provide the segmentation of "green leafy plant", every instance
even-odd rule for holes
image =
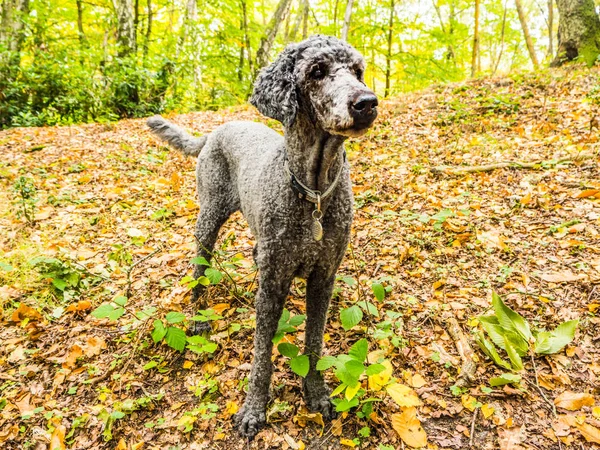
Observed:
[[[51,280],[52,286],[56,293],[60,295],[66,300],[68,300],[80,292],[100,282],[100,278],[85,271],[71,262],[49,257],[40,256],[34,258],[29,261],[29,265],[37,268],[43,278]]]
[[[24,217],[28,224],[33,224],[35,220],[35,212],[36,204],[38,201],[37,194],[37,190],[33,179],[24,176],[20,176],[13,185],[13,190],[16,196],[15,202],[19,208],[17,212],[17,217]]]
[[[385,370],[385,366],[380,363],[365,365],[368,352],[368,341],[363,338],[352,345],[347,354],[343,354],[336,356],[325,356],[318,361],[316,368],[321,371],[334,367],[334,374],[340,382],[339,386],[331,393],[332,397],[344,393],[343,398],[336,398],[333,401],[336,406],[336,411],[341,412],[347,411],[361,403],[371,403],[378,400],[374,399],[360,400],[367,393],[361,386],[360,380],[364,375],[369,376],[376,375]],[[369,404],[366,408],[372,407]]]
[[[564,322],[551,331],[532,331],[531,327],[525,318],[507,306],[497,294],[493,292],[492,299],[494,315],[484,316],[479,318],[482,328],[490,339],[489,341],[483,332],[479,331],[476,336],[476,341],[483,352],[497,365],[505,369],[513,371],[523,371],[523,357],[529,355],[544,355],[556,353],[572,341],[579,321],[575,320]],[[494,385],[499,385],[518,382],[516,378],[505,373],[502,377],[493,380]],[[509,358],[508,362],[500,356],[498,349],[503,350]]]
[[[204,275],[196,279],[190,276],[186,276],[181,280],[181,284],[185,285],[190,289],[195,287],[199,284],[204,286],[215,285],[219,283],[223,278],[224,274],[220,271],[211,266],[210,262],[206,258],[202,257],[196,257],[191,260],[191,264],[206,266],[205,270]]]

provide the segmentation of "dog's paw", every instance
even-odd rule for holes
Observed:
[[[259,431],[266,423],[266,417],[265,410],[261,408],[255,408],[245,404],[234,417],[234,423],[239,433],[250,440],[254,438]]]
[[[191,335],[201,335],[209,333],[213,330],[212,329],[210,322],[195,321],[189,326],[189,331]]]
[[[308,409],[312,412],[316,412],[321,413],[322,417],[326,420],[334,420],[337,416],[337,412],[335,411],[335,407],[332,403],[329,394],[323,394],[325,395],[308,397],[305,398]]]

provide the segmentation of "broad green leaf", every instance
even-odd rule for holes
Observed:
[[[516,333],[507,331],[504,336],[508,339],[513,347],[517,352],[521,356],[526,356],[529,352],[529,344],[523,339],[521,335]]]
[[[385,297],[385,290],[382,284],[380,283],[373,283],[371,287],[372,287],[372,290],[375,297],[378,301],[383,301]]]
[[[578,320],[573,320],[562,323],[550,332],[543,332],[538,334],[536,340],[535,352],[539,354],[553,354],[558,352],[573,340],[575,332],[579,322]]]
[[[344,366],[349,373],[354,377],[358,378],[365,370],[365,367],[363,363],[357,360],[352,359],[344,364]],[[352,384],[354,383],[350,383],[348,384]]]
[[[288,322],[289,325],[295,327],[299,326],[301,324],[305,321],[306,317],[305,315],[294,315],[296,316],[290,318]]]
[[[210,266],[210,264],[207,260],[206,258],[199,256],[201,257],[197,257],[193,258],[190,262],[193,264],[198,265]]]
[[[290,360],[290,367],[293,372],[302,377],[304,377],[308,374],[309,368],[309,359],[308,355],[301,355],[296,357],[295,357]]]
[[[122,295],[118,296],[112,301],[116,304],[120,306],[125,306],[127,302],[127,297]]]
[[[379,317],[379,312],[377,308],[373,303],[366,301],[361,301],[359,304],[366,312],[376,317]]]
[[[116,307],[110,314],[109,312],[108,318],[111,320],[116,320],[122,316],[125,312],[125,309],[122,307]]]
[[[344,391],[347,387],[348,386],[344,383],[339,384],[330,395],[330,397],[334,397],[338,395]]]
[[[92,316],[100,319],[107,318],[114,310],[115,309],[111,304],[107,303],[103,303],[93,311],[91,313]]]
[[[165,318],[167,322],[167,323],[172,324],[183,322],[186,318],[185,314],[184,314],[180,312],[173,311],[166,314]]]
[[[284,356],[291,358],[293,358],[297,356],[299,352],[299,348],[296,345],[284,342],[278,345],[278,351]]]
[[[358,341],[354,344],[353,344],[348,353],[352,358],[362,363],[366,359],[368,351],[368,341],[363,338]]]
[[[508,373],[504,373],[499,377],[491,378],[489,381],[490,385],[494,387],[501,386],[508,384],[514,384],[516,385],[520,383],[521,379],[520,375]]]
[[[160,342],[165,336],[167,330],[166,329],[162,321],[157,319],[153,321],[154,328],[151,334],[152,339],[156,343]]]
[[[519,371],[523,369],[523,366],[521,358],[519,354],[515,349],[509,339],[505,336],[505,348],[511,362],[513,369]]]
[[[363,316],[363,313],[359,306],[354,305],[350,307],[345,309],[340,312],[340,317],[343,328],[347,331],[351,329],[361,321]]]
[[[219,283],[222,280],[223,276],[222,272],[216,269],[210,267],[205,270],[205,276],[209,279],[210,283],[214,285]]]
[[[366,370],[366,374],[367,376],[371,376],[376,375],[384,371],[386,368],[384,365],[380,364],[373,364],[369,366],[368,366]]]
[[[52,283],[58,290],[63,291],[69,285],[63,279],[57,278],[53,278],[52,281]]]
[[[501,297],[494,292],[492,295],[492,302],[496,316],[500,324],[505,330],[514,331],[520,335],[525,341],[530,342],[532,335],[528,322],[524,318],[509,307],[502,301]]]
[[[482,332],[479,332],[476,337],[476,341],[479,346],[483,352],[499,366],[509,370],[511,369],[511,365],[500,357],[493,343],[489,342],[484,336]]]
[[[168,327],[166,331],[165,340],[170,347],[181,352],[185,349],[186,341],[186,336],[185,332],[181,329],[174,327]]]
[[[353,400],[348,400],[344,399],[338,402],[336,406],[336,411],[339,412],[344,412],[350,410],[350,409],[359,405],[359,399],[355,397],[351,399]]]
[[[336,358],[332,356],[324,356],[318,361],[316,366],[317,370],[321,371],[326,370],[333,366],[336,362]]]

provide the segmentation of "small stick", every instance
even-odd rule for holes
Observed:
[[[537,389],[543,398],[551,407],[554,416],[557,417],[556,407],[555,407],[554,403],[549,400],[543,391],[540,385],[539,386],[539,381],[537,367],[535,363],[535,359],[533,354],[531,354],[531,361],[533,366],[535,377],[535,382]]]
[[[480,408],[475,408],[473,412],[473,414],[470,432],[469,447],[472,448],[473,446],[474,439],[475,433],[475,425],[479,409]]]
[[[461,371],[455,386],[462,387],[466,387],[471,385],[475,380],[475,374],[477,367],[474,361],[474,353],[467,339],[462,331],[458,322],[454,317],[445,316],[437,321],[442,325],[446,324],[448,332],[455,342],[456,347],[463,363],[461,367]]]

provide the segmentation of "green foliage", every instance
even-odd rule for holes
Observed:
[[[305,315],[296,315],[292,317],[289,311],[284,308],[282,315],[278,323],[278,327],[272,341],[275,344],[279,343],[283,338],[286,333],[294,333],[297,331],[297,327],[305,321],[306,317]]]
[[[29,265],[36,268],[40,273],[43,278],[51,280],[53,290],[56,295],[67,301],[78,295],[78,294],[99,283],[101,279],[84,271],[78,266],[73,263],[55,258],[42,256],[33,258],[29,261]]]
[[[487,339],[484,333],[480,331],[476,334],[476,341],[483,352],[497,365],[505,369],[516,371],[523,370],[522,358],[530,354],[552,354],[558,352],[572,341],[579,321],[575,320],[565,322],[556,327],[553,331],[533,331],[525,318],[507,306],[497,294],[493,292],[492,299],[494,315],[480,317],[479,321],[483,329],[491,341]],[[494,379],[492,386],[518,382],[514,376],[506,373],[501,379]],[[508,357],[509,361],[504,360],[497,351],[497,347],[505,351]]]
[[[17,213],[17,217],[24,217],[28,224],[33,224],[35,217],[35,209],[37,201],[37,190],[34,182],[30,177],[20,176],[13,185],[13,190],[15,194],[15,198],[14,203],[18,205],[19,209]]]

